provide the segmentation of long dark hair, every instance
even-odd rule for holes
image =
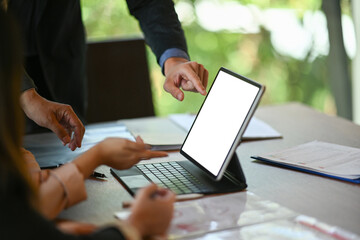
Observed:
[[[22,51],[19,33],[17,26],[12,18],[0,8],[0,99],[0,200],[12,198],[21,200],[28,203],[34,203],[35,195],[30,183],[28,173],[20,149],[22,145],[22,138],[24,125],[23,120],[23,115],[19,103],[22,72]]]
[[[4,10],[7,10],[8,4],[8,0],[1,0],[1,4],[0,2],[1,6],[1,8],[2,6]]]

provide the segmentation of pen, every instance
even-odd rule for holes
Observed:
[[[97,172],[98,171],[94,171],[90,176],[96,178],[107,178],[105,174]],[[48,169],[54,169],[59,167],[63,165],[64,164],[59,164],[55,165],[51,165],[49,166],[39,167],[43,170]]]
[[[63,165],[64,164],[56,164],[58,165],[53,165],[40,167],[40,169],[44,170],[45,169],[52,169],[57,168]]]
[[[190,194],[186,194],[180,195],[176,195],[176,201],[182,201],[195,199],[200,198],[204,196],[204,194],[194,193]]]
[[[204,196],[204,194],[192,193],[194,194],[186,194],[180,195],[176,195],[176,201],[182,201],[195,199],[200,198]],[[131,207],[133,202],[131,201],[126,201],[128,202],[124,202],[123,201],[122,206],[124,209],[129,208]],[[154,194],[153,194],[154,196],[156,195]]]
[[[131,201],[127,202],[123,202],[122,204],[123,208],[130,208],[132,206],[133,202],[134,201]],[[154,199],[156,196],[157,194],[158,196],[158,191],[154,191],[152,194],[151,192],[150,199]]]
[[[91,177],[100,178],[107,178],[105,174],[94,171],[91,175]]]

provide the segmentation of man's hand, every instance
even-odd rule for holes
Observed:
[[[181,88],[186,91],[190,91],[197,92],[201,93],[202,95],[206,95],[206,89],[208,81],[208,72],[202,65],[195,62],[191,62],[183,58],[172,57],[166,60],[164,66],[166,79],[164,85],[164,89],[168,92],[174,97],[180,101],[184,100],[184,93],[179,89]]]
[[[50,101],[49,101],[42,97],[34,89],[30,89],[23,92],[20,97],[20,103],[22,108],[27,116],[40,126],[45,127],[53,131],[63,143],[64,145],[69,144],[68,146],[71,150],[75,150],[77,147],[81,147],[81,143],[85,132],[85,129],[82,123],[76,115],[71,106]],[[72,138],[72,133],[74,133]]]

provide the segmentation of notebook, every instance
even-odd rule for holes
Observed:
[[[112,174],[116,177],[129,192],[134,195],[139,189],[153,182],[162,187],[169,188],[178,195],[195,193],[208,194],[232,192],[243,190],[247,187],[245,177],[235,151],[247,126],[257,107],[265,88],[264,86],[252,80],[224,68],[220,68],[196,117],[182,145],[180,152],[187,160],[185,161],[165,161],[160,163],[150,164],[138,164],[127,170],[119,170],[111,169]]]

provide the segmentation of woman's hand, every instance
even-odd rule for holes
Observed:
[[[151,184],[151,185],[145,188],[140,190],[136,196],[134,204],[132,206],[132,212],[128,220],[128,222],[132,225],[138,230],[142,237],[153,235],[165,235],[169,227],[173,214],[174,207],[173,204],[175,200],[175,194],[169,190],[165,189],[159,189],[155,184]]]
[[[137,163],[141,160],[153,158],[158,157],[163,157],[168,156],[166,152],[157,151],[153,151],[149,150],[149,146],[143,143],[143,141],[138,137],[136,142],[121,138],[107,138],[78,157],[73,162],[78,168],[85,178],[89,177],[96,168],[101,165],[106,165],[113,168],[120,169],[127,169],[131,167]]]
[[[157,151],[153,151],[149,150],[149,146],[147,145],[138,137],[137,142],[133,142],[129,140],[120,138],[108,138],[101,142],[98,146],[100,148],[101,154],[100,154],[104,160],[104,164],[117,169],[127,169],[131,167],[137,163],[141,160],[159,157],[163,157],[167,156],[167,152]]]
[[[57,228],[66,233],[76,235],[88,235],[92,233],[99,228],[96,225],[87,223],[77,222],[69,220],[56,220],[56,222]]]

